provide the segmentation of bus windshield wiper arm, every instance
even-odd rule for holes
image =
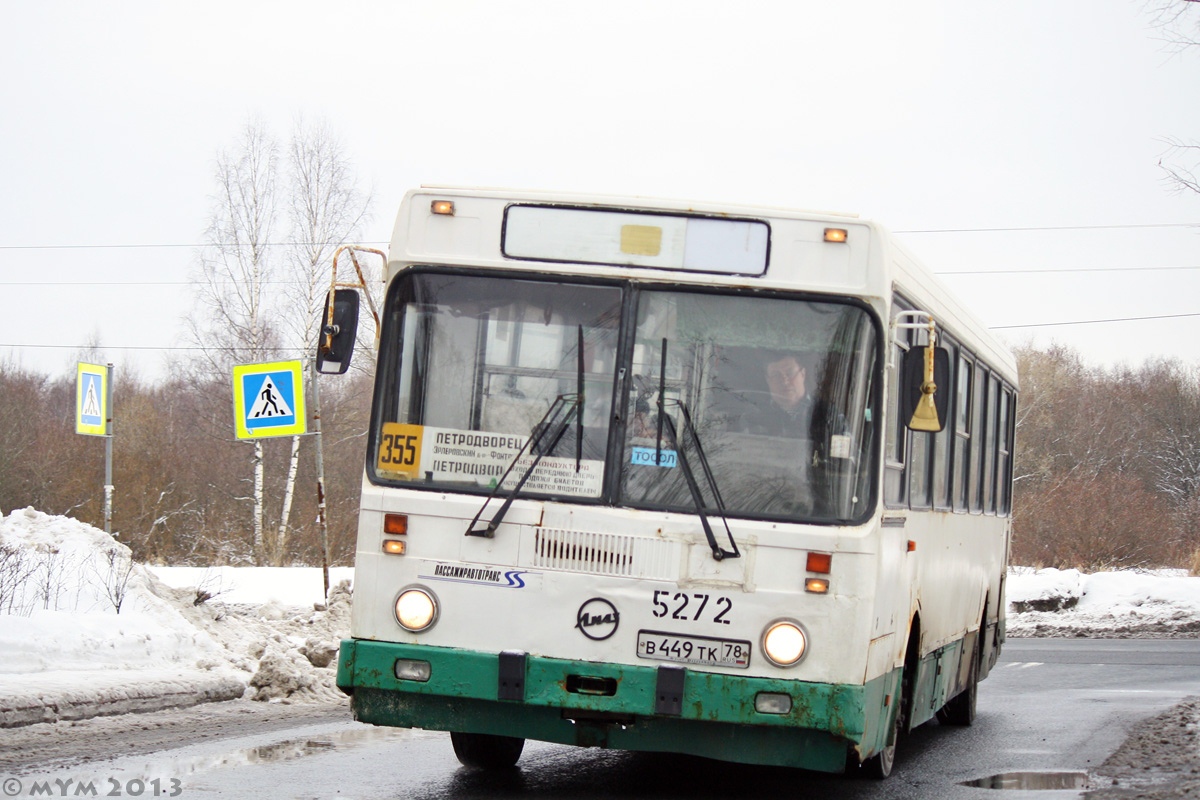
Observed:
[[[526,482],[535,470],[545,454],[554,451],[574,416],[576,424],[576,473],[580,471],[582,459],[583,423],[585,395],[584,384],[584,335],[583,326],[579,324],[577,338],[576,395],[559,395],[543,417],[534,427],[529,437],[485,501],[469,525],[465,535],[493,538],[496,530]],[[524,472],[494,517],[482,528],[475,527],[487,505],[496,495],[512,470],[520,460],[528,447],[536,453],[535,458]]]
[[[579,412],[579,398],[569,395],[559,395],[543,417],[534,427],[529,437],[498,481],[469,525],[465,535],[493,538],[498,527],[515,499],[546,453],[552,452],[562,438],[572,419]],[[505,481],[527,451],[534,452],[534,459],[522,473],[516,485],[507,494],[505,501],[492,519],[484,527],[476,527],[489,502],[498,495]]]
[[[725,549],[719,544],[705,511],[704,503],[699,484],[687,456],[673,419],[668,415],[660,413],[660,420],[664,421],[671,439],[675,443],[677,459],[691,495],[714,559],[719,561],[728,558],[739,558],[740,553],[728,524],[725,505],[721,496],[715,477],[712,472],[686,404],[680,399],[674,403],[681,409],[685,431],[690,433],[703,474],[714,501],[717,515],[721,518],[731,549]]]
[[[696,447],[696,453],[707,483],[715,502],[717,514],[721,517],[731,549],[726,549],[719,545],[704,509],[703,497],[694,471],[691,466],[674,422],[665,409],[667,403],[665,395],[668,340],[665,336],[661,342],[657,407],[658,411],[656,441],[655,464],[662,464],[662,445],[664,426],[675,445],[677,460],[686,482],[714,559],[719,561],[725,558],[737,558],[741,556],[727,521],[724,502],[702,447],[688,408],[682,399],[671,401],[681,409],[686,431],[690,433]]]

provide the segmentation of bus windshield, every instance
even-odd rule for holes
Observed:
[[[872,507],[872,386],[876,351],[874,327],[865,309],[849,304],[673,291],[646,291],[640,297],[631,371],[633,377],[621,488],[623,504],[684,510],[694,506],[681,462],[697,463],[703,453],[728,516],[829,521],[856,519]],[[661,392],[663,412],[671,416],[678,441],[662,443],[656,418]],[[705,508],[717,507],[711,486],[701,481]]]
[[[852,303],[553,280],[459,274],[414,270],[397,281],[387,304],[371,471],[372,480],[476,493],[513,488],[523,476],[522,495],[609,502],[633,508],[711,513],[721,506],[726,517],[834,522],[858,519],[873,508],[876,469],[871,458],[878,334],[866,307]],[[529,440],[557,402],[573,415],[546,452],[530,453]],[[612,407],[618,391],[625,392],[617,412]]]
[[[378,477],[467,490],[490,490],[496,486],[534,429],[560,397],[569,398],[577,424],[569,425],[550,452],[544,454],[523,490],[528,493],[597,498],[601,494],[610,425],[622,293],[619,287],[417,272],[399,281],[389,302],[385,324],[389,339],[379,363],[385,374],[375,467]],[[530,459],[512,472],[502,488],[511,488]]]

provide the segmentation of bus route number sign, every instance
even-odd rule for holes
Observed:
[[[380,436],[380,444],[378,450],[377,469],[382,472],[403,477],[410,480],[419,478],[424,426],[389,422],[383,424]]]

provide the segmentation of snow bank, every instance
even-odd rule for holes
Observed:
[[[334,684],[337,644],[349,631],[350,595],[348,567],[331,571],[340,582],[325,600],[321,570],[148,568],[132,563],[129,549],[104,532],[75,520],[22,508],[0,519],[0,649],[0,727],[59,719],[72,719],[240,697],[281,702],[327,702],[343,700]]]
[[[209,635],[188,622],[173,604],[154,593],[154,578],[130,559],[130,550],[104,532],[80,522],[24,508],[0,520],[0,542],[10,556],[6,589],[0,592],[0,647],[7,657],[0,661],[0,676],[54,670],[159,669],[179,666],[210,670],[224,665],[222,649]]]
[[[1189,577],[1184,570],[1123,571],[1086,574],[1074,570],[1012,568],[1009,573],[1006,590],[1009,604],[1008,633],[1014,636],[1165,637],[1192,634],[1200,630],[1200,577]]]
[[[324,601],[324,580],[321,569],[300,567],[279,568],[259,567],[171,567],[150,566],[146,567],[169,587],[186,589],[193,588],[227,604],[264,606],[274,604],[285,607],[311,607]],[[330,571],[330,586],[353,579],[353,567],[332,567]]]

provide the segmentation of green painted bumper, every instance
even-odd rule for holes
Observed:
[[[878,751],[886,741],[885,695],[894,694],[899,672],[863,685],[833,685],[686,670],[679,713],[658,713],[658,667],[572,661],[526,656],[521,700],[499,700],[500,658],[493,653],[362,640],[342,641],[336,683],[351,696],[356,719],[379,725],[502,735],[575,745],[631,750],[689,753],[723,760],[841,772],[850,746],[858,746],[865,755]],[[788,695],[793,700],[788,714],[762,714],[755,709],[755,697],[762,692]],[[429,681],[400,680],[395,677],[396,659],[420,660],[430,664]]]

